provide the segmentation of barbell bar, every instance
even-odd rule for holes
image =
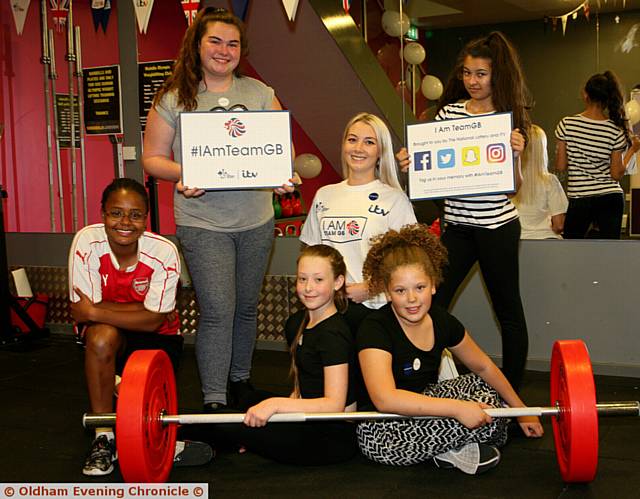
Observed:
[[[116,440],[121,472],[126,482],[166,482],[172,467],[178,424],[198,424],[243,423],[244,414],[177,414],[177,399],[175,379],[171,362],[165,352],[157,350],[140,350],[133,353],[126,364],[121,383],[116,413],[88,414],[83,415],[83,425],[87,427],[116,426]],[[551,360],[551,407],[493,408],[484,410],[493,417],[551,416],[558,464],[564,482],[590,482],[595,477],[598,457],[598,416],[640,416],[640,401],[596,403],[593,373],[586,345],[581,340],[563,340],[554,343]],[[433,416],[410,417],[396,414],[373,412],[342,412],[338,413],[299,413],[273,414],[268,423],[343,420],[429,419]]]
[[[362,411],[358,412],[301,413],[281,413],[272,415],[268,421],[269,423],[325,421],[342,421],[424,419],[430,419],[439,418],[439,416],[409,416],[392,413],[383,413],[372,411]],[[162,413],[158,416],[158,420],[162,425],[175,424],[226,424],[243,423],[246,414],[240,413],[198,414],[185,414],[169,415]],[[560,416],[562,409],[558,407],[545,407],[499,408],[483,409],[490,417],[504,417],[511,418],[527,416],[543,417],[548,416]],[[596,410],[599,416],[640,416],[640,401],[626,401],[611,403],[596,403]],[[116,413],[85,413],[83,417],[83,427],[88,428],[114,426],[117,419]]]

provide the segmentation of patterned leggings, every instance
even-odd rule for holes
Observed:
[[[435,418],[433,419],[419,419],[376,421],[366,421],[358,424],[357,429],[358,444],[363,455],[372,460],[382,464],[402,466],[411,465],[423,462],[437,455],[473,442],[490,444],[500,446],[505,445],[507,438],[508,418],[494,418],[493,422],[475,429],[469,429],[453,418]],[[493,407],[502,407],[503,403],[496,391],[475,374],[469,374],[428,386],[422,393],[431,397],[478,401]]]

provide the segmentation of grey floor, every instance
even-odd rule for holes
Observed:
[[[340,465],[321,467],[297,467],[280,465],[251,454],[221,454],[207,466],[192,468],[175,468],[169,477],[172,482],[209,482],[210,497],[422,497],[513,498],[640,498],[640,418],[601,418],[599,470],[596,479],[591,484],[565,485],[557,468],[550,420],[544,422],[546,434],[540,441],[514,437],[503,450],[503,460],[497,468],[481,476],[467,476],[455,470],[440,470],[428,464],[404,468],[391,468],[372,463],[361,457]],[[88,409],[83,374],[83,353],[69,337],[54,336],[34,343],[0,349],[0,390],[2,401],[0,471],[0,482],[120,482],[122,478],[118,470],[108,477],[89,479],[81,474],[81,464],[91,436],[81,425],[81,415]],[[253,380],[258,387],[278,392],[287,391],[286,372],[289,364],[284,352],[257,351],[254,359]],[[199,384],[192,346],[186,346],[178,378],[181,412],[200,412]],[[597,377],[598,401],[640,400],[640,378]],[[548,377],[546,373],[528,372],[522,394],[530,405],[548,405]]]

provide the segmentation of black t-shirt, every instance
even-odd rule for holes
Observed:
[[[436,383],[443,349],[455,346],[461,342],[465,333],[465,328],[457,319],[440,307],[433,305],[429,311],[434,326],[434,344],[431,350],[425,351],[418,348],[407,338],[389,303],[378,310],[368,315],[361,324],[357,334],[357,351],[369,348],[384,350],[392,354],[392,371],[396,388],[421,393],[428,384]]]
[[[320,322],[312,328],[305,329],[301,337],[302,344],[298,344],[295,354],[300,390],[302,398],[319,398],[324,396],[324,367],[348,363],[349,373],[349,386],[346,405],[352,404],[355,400],[354,387],[355,361],[355,346],[352,334],[349,327],[341,314],[336,313]],[[285,334],[289,346],[293,342],[304,317],[304,309],[289,317],[285,325]]]

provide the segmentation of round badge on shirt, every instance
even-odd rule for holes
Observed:
[[[368,196],[371,201],[374,201],[378,199],[379,198],[379,194],[375,192],[371,193],[370,192],[369,196]]]
[[[413,369],[414,371],[418,371],[419,370],[421,366],[421,362],[419,358],[415,358],[413,362]]]
[[[226,97],[220,97],[218,100],[218,104],[221,106],[226,108],[229,104],[230,102],[228,98]]]

